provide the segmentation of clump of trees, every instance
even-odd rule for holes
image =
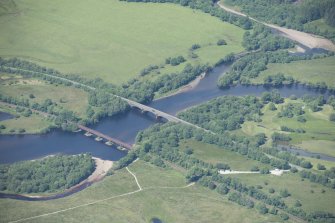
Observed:
[[[221,133],[227,130],[234,130],[240,128],[241,124],[248,120],[260,121],[261,107],[262,109],[263,105],[259,99],[253,96],[240,97],[230,96],[223,96],[187,110],[178,114],[178,117],[195,124],[210,130]]]
[[[300,104],[296,104],[288,103],[287,105],[283,106],[281,112],[280,112],[276,115],[280,118],[283,117],[290,118],[294,118],[292,117],[303,115],[305,113],[302,108],[302,105]]]
[[[30,193],[53,192],[59,190],[63,190],[77,184],[89,176],[95,170],[95,164],[90,154],[82,154],[80,155],[71,156],[59,155],[45,158],[33,161],[27,161],[10,164],[6,164],[0,165],[0,190],[3,191],[17,193]]]
[[[157,69],[160,67],[157,65],[149,65],[149,66],[145,68],[142,70],[141,69],[140,76],[144,76],[148,74],[152,71]]]
[[[172,57],[170,57],[166,59],[165,63],[168,64],[173,65],[171,66],[176,66],[186,61],[186,60],[183,56],[179,56],[177,57],[170,58]]]
[[[278,74],[270,75],[264,78],[264,84],[268,86],[272,86],[277,87],[284,85],[290,85],[294,84],[295,81],[294,81],[293,77],[286,75],[285,75],[282,73],[276,73]]]
[[[284,99],[280,94],[279,91],[275,90],[270,91],[272,92],[263,92],[261,96],[261,99],[264,104],[265,102],[265,104],[270,102],[271,103],[280,104],[278,103],[283,103]]]

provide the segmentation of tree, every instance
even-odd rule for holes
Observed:
[[[308,161],[304,161],[301,163],[301,167],[308,169],[310,169],[314,166]]]
[[[317,169],[320,170],[326,170],[326,167],[323,165],[318,163],[317,165]]]
[[[286,214],[282,212],[282,213],[279,214],[280,218],[285,221],[287,221],[289,218],[290,217]]]
[[[217,163],[216,166],[217,169],[224,170],[230,170],[230,166],[228,164],[222,163]]]
[[[186,148],[185,151],[186,154],[189,155],[193,154],[193,149],[189,148]]]
[[[227,45],[226,41],[223,39],[221,39],[217,41],[217,45],[219,46],[223,45]]]
[[[301,207],[302,205],[300,201],[298,200],[297,199],[294,205],[296,207]]]
[[[271,188],[269,188],[269,193],[274,193],[275,191],[275,189]]]
[[[287,189],[282,189],[284,190],[280,190],[280,196],[284,198],[288,197],[289,195],[290,197],[290,194]]]
[[[227,194],[229,192],[229,188],[225,185],[223,184],[219,184],[216,189],[218,193],[222,194],[223,195]]]
[[[270,105],[268,106],[269,110],[273,111],[276,110],[277,110],[277,109],[274,103],[272,102],[268,104]]]
[[[259,212],[259,213],[263,214],[267,214],[269,210],[268,209],[265,204],[261,203],[257,205],[256,208]]]
[[[331,113],[333,114],[330,114],[329,119],[330,121],[335,122],[335,113]]]
[[[200,44],[194,44],[191,46],[191,50],[195,50],[201,48]]]

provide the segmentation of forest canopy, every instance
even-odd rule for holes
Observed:
[[[72,156],[66,155],[59,155],[45,158],[33,161],[25,161],[12,164],[6,164],[0,165],[0,190],[3,191],[18,193],[32,193],[51,192],[59,190],[63,190],[77,184],[89,176],[95,170],[95,163],[90,154],[81,154]]]

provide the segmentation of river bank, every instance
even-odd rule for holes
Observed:
[[[200,82],[207,74],[208,73],[204,72],[195,79],[187,84],[177,89],[176,90],[176,91],[171,92],[166,95],[161,96],[153,100],[154,101],[161,100],[165,98],[171,97],[172,96],[177,95],[181,93],[186,92],[190,90],[191,90],[197,86]]]

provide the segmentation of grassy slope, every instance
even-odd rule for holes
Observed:
[[[147,187],[168,186],[175,186],[177,187],[186,185],[184,181],[184,176],[174,170],[163,170],[140,161],[130,166],[130,170],[134,172],[145,189],[138,193],[71,210],[64,212],[35,219],[31,222],[132,222],[143,222],[147,223],[153,217],[157,217],[161,219],[165,222],[222,222],[222,218],[227,222],[274,222],[279,221],[277,217],[269,215],[260,215],[253,210],[246,209],[230,202],[224,197],[222,197],[217,193],[196,185],[184,189],[178,188],[160,188],[150,189]],[[36,215],[71,207],[71,206],[80,205],[100,199],[107,198],[114,195],[136,190],[137,188],[133,177],[124,169],[117,172],[113,175],[85,190],[67,198],[43,202],[29,202],[4,199],[0,199],[0,209],[7,211],[0,213],[0,221],[3,222]]]
[[[16,78],[16,83],[9,84],[10,81],[3,81],[0,85],[0,93],[6,95],[14,97],[21,97],[27,99],[31,100],[31,102],[43,103],[45,99],[50,99],[66,109],[76,112],[79,115],[83,117],[85,116],[86,109],[88,105],[88,96],[86,92],[82,90],[77,88],[64,86],[60,85],[52,85],[42,81],[34,79],[24,79]],[[36,98],[29,99],[29,94],[33,94]],[[61,99],[64,102],[60,102]]]
[[[215,44],[217,40],[223,38],[227,40],[229,46],[219,47],[198,54],[206,57],[199,60],[212,63],[230,52],[237,52],[242,51],[241,43],[243,30],[235,26],[222,22],[218,19],[206,14],[172,4],[128,3],[115,0],[103,0],[98,2],[91,0],[83,2],[78,0],[70,1],[65,0],[49,2],[38,0],[25,1],[21,0],[16,0],[17,9],[11,11],[19,11],[19,14],[8,14],[1,17],[0,26],[2,33],[0,37],[0,56],[25,58],[46,66],[58,69],[65,72],[76,72],[92,78],[99,77],[114,83],[125,82],[130,78],[138,75],[139,71],[148,65],[164,63],[165,57],[181,55],[187,56],[188,50],[192,44],[197,43],[202,45]],[[1,7],[7,3],[1,2]]]
[[[263,83],[265,77],[271,75],[276,74],[280,72],[291,76],[295,79],[301,82],[306,83],[311,83],[324,82],[331,87],[335,87],[335,57],[327,57],[327,58],[311,60],[302,61],[298,61],[292,62],[288,64],[268,64],[268,69],[260,73],[259,77],[252,79],[253,83]]]
[[[301,145],[302,142],[307,141],[313,141],[314,145],[312,151],[312,147],[308,147],[311,151],[318,152],[326,154],[333,154],[329,147],[323,147],[323,141],[319,140],[326,140],[328,144],[330,140],[331,141],[335,141],[335,123],[328,121],[329,114],[333,109],[327,105],[323,106],[323,110],[319,112],[313,112],[306,106],[304,110],[306,114],[302,115],[306,118],[307,122],[305,123],[298,122],[296,117],[290,118],[278,118],[277,114],[286,103],[300,103],[303,107],[303,102],[299,100],[295,101],[288,99],[287,98],[284,104],[278,105],[278,109],[276,111],[272,111],[268,110],[267,106],[261,111],[265,114],[261,117],[263,122],[257,123],[248,121],[243,124],[241,130],[248,135],[254,135],[258,133],[263,132],[270,138],[273,132],[281,132],[280,129],[281,126],[286,126],[294,129],[299,128],[305,129],[306,133],[289,133],[292,139],[291,143]],[[301,147],[303,148],[304,142]]]
[[[250,170],[253,166],[264,167],[262,166],[270,167],[259,162],[246,158],[238,153],[232,152],[228,150],[222,149],[216,146],[192,140],[182,142],[181,147],[183,151],[186,147],[193,149],[193,156],[206,162],[210,163],[215,164],[220,162],[228,164],[233,170],[242,170],[246,171]]]

